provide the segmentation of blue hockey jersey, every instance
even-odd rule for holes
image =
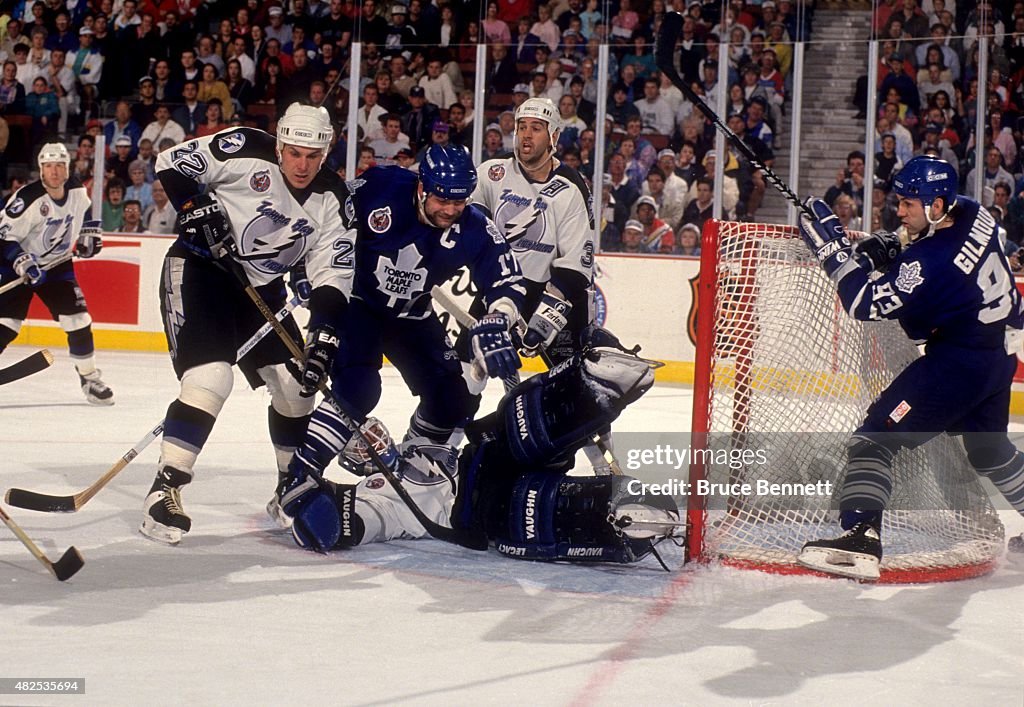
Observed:
[[[352,296],[362,300],[375,311],[394,317],[422,319],[432,313],[431,288],[449,279],[467,265],[477,291],[482,293],[488,308],[504,298],[517,312],[521,308],[525,294],[520,266],[496,226],[476,206],[467,206],[458,221],[445,230],[420,221],[417,199],[418,176],[402,167],[373,167],[348,184],[351,195],[345,211],[357,233],[355,249],[356,263]]]
[[[945,343],[967,348],[994,349],[1003,347],[1008,329],[1024,329],[1022,302],[1000,242],[996,223],[990,214],[973,200],[959,196],[953,225],[939,230],[904,249],[886,273],[876,279],[866,269],[852,268],[838,283],[839,296],[849,314],[859,320],[896,319],[910,338],[918,342]]]

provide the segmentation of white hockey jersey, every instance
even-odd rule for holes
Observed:
[[[59,202],[53,199],[46,191],[41,181],[32,182],[18,189],[11,197],[0,216],[0,239],[17,242],[23,251],[36,256],[41,266],[45,268],[68,256],[91,206],[87,191],[77,178],[71,177],[65,184],[65,198]]]
[[[156,162],[157,174],[176,208],[191,197],[204,191],[215,193],[234,230],[235,258],[241,262],[252,285],[264,285],[283,275],[305,256],[307,274],[313,287],[332,285],[347,295],[351,292],[355,232],[348,228],[344,210],[348,192],[342,180],[332,172],[323,168],[307,189],[299,191],[290,188],[279,168],[276,153],[276,139],[266,132],[250,128],[234,128],[179,144],[161,153]]]
[[[589,284],[593,281],[594,267],[593,215],[590,192],[579,173],[564,165],[558,165],[544,182],[534,182],[523,173],[514,157],[484,161],[478,168],[479,179],[471,201],[484,207],[505,237],[520,264],[525,278],[535,283],[548,283],[554,268],[580,273]]]

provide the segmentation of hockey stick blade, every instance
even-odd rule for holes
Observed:
[[[676,68],[674,59],[676,44],[682,30],[684,18],[677,12],[673,11],[665,13],[656,42],[655,51],[655,64],[683,94],[725,137],[751,164],[754,168],[762,172],[766,180],[788,200],[809,217],[815,218],[813,213],[778,175],[760,160],[757,156],[721,119],[715,112],[686,82],[679,74]]]
[[[65,581],[77,573],[84,565],[84,559],[79,551],[72,545],[56,562],[50,564],[50,570],[59,581]]]
[[[0,385],[4,385],[18,380],[46,369],[53,363],[54,359],[53,355],[47,350],[43,349],[28,356],[7,367],[0,369]]]
[[[4,510],[0,507],[0,518],[37,560],[42,564],[60,581],[65,581],[78,572],[84,564],[84,560],[78,550],[73,546],[66,551],[56,563],[52,562],[21,528]]]

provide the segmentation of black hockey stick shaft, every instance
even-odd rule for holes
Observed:
[[[810,218],[816,218],[813,213],[772,169],[763,163],[750,147],[731,130],[714,111],[686,82],[679,74],[675,66],[675,48],[682,29],[684,17],[677,12],[673,11],[665,13],[657,39],[655,49],[655,61],[657,66],[670,80],[701,112],[750,163],[764,174],[765,179],[787,199]]]
[[[344,420],[365,445],[369,456],[375,467],[385,478],[427,532],[434,538],[472,549],[479,550],[487,550],[488,543],[485,535],[446,527],[434,522],[425,515],[389,467],[385,464],[357,424],[342,408],[326,381],[321,380],[318,388],[337,414]],[[240,263],[227,254],[218,260],[238,280],[247,295],[274,330],[296,361],[302,364],[305,360],[304,352],[288,331],[275,317],[273,312],[251,284]]]
[[[84,564],[84,560],[78,550],[72,545],[56,562],[52,562],[21,528],[4,510],[0,507],[0,518],[4,523],[33,555],[42,564],[60,581],[65,581],[74,575]]]
[[[7,367],[0,369],[0,385],[7,384],[36,373],[46,369],[52,364],[54,359],[52,354],[48,350],[45,349],[37,351]]]

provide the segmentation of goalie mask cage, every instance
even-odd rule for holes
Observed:
[[[895,321],[859,322],[846,315],[832,285],[794,227],[709,220],[704,227],[701,255],[693,415],[692,449],[749,451],[747,464],[695,456],[690,471],[688,556],[692,559],[719,560],[731,565],[782,573],[815,573],[796,565],[796,555],[806,541],[839,535],[837,504],[849,437],[862,421],[869,404],[919,352]],[[1003,528],[959,441],[943,434],[914,450],[900,450],[894,462],[894,489],[882,530],[884,550],[880,581],[894,583],[945,581],[972,577],[991,571],[1003,545]],[[800,484],[831,481],[833,493],[801,496],[763,494],[697,495],[698,480],[714,483],[755,483]]]

